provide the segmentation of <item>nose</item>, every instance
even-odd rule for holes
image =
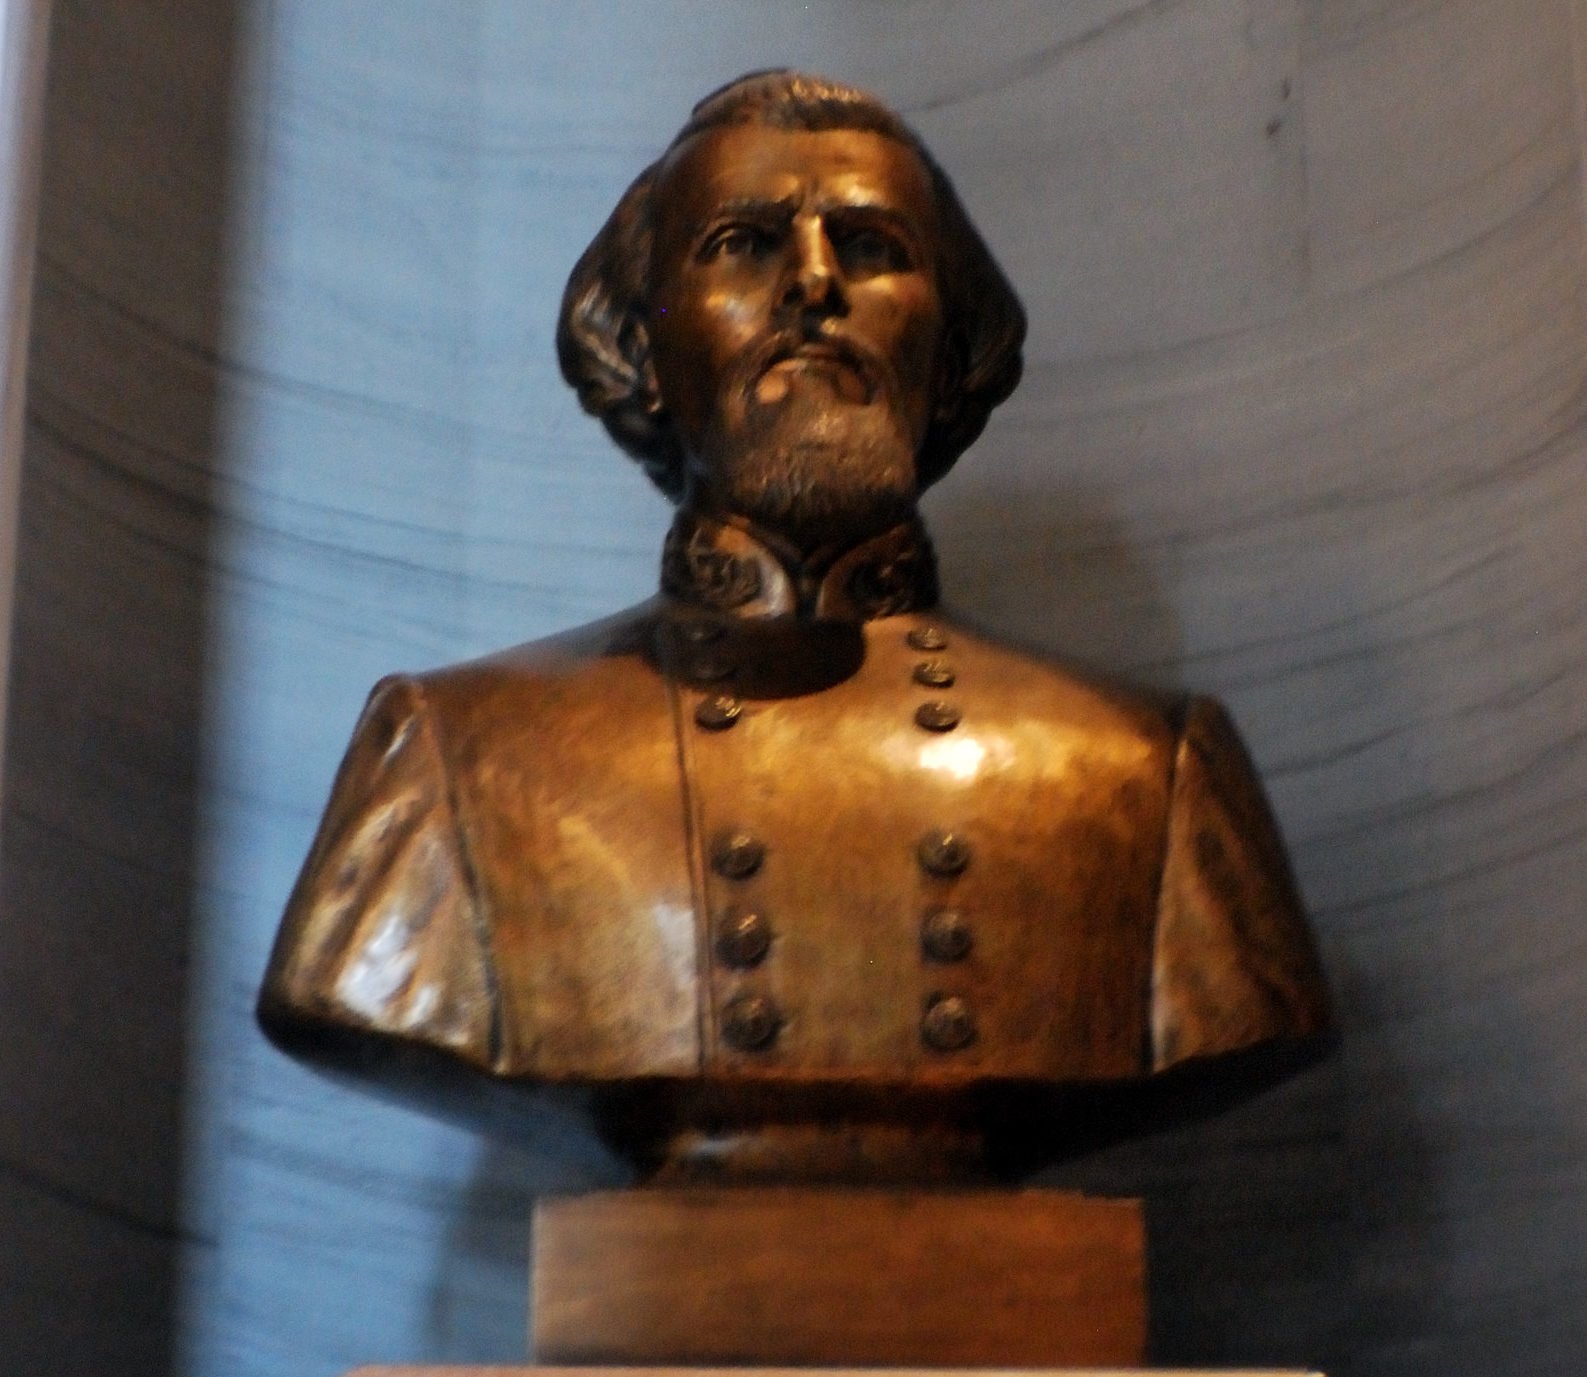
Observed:
[[[815,216],[796,218],[790,241],[790,259],[780,300],[785,308],[839,314],[844,308],[838,261],[821,219]]]

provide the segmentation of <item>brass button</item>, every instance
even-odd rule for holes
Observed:
[[[927,914],[922,924],[921,939],[923,954],[932,961],[947,963],[963,960],[973,947],[973,937],[970,926],[964,914],[956,909],[938,909]]]
[[[731,1046],[742,1051],[762,1050],[770,1045],[777,1037],[781,1024],[781,1018],[776,1006],[768,997],[755,994],[740,994],[727,1002],[722,1014],[722,1035]]]
[[[976,1040],[977,1032],[974,1017],[966,1001],[959,996],[935,995],[930,998],[921,1025],[921,1037],[926,1046],[934,1051],[948,1052],[962,1050]]]
[[[766,849],[762,842],[747,832],[737,832],[723,835],[717,839],[712,850],[712,866],[718,874],[726,878],[739,879],[747,878],[759,870],[764,860]]]
[[[957,833],[945,829],[928,833],[917,845],[917,854],[920,864],[928,873],[943,877],[954,877],[966,870],[971,858],[971,847],[967,840]]]
[[[940,651],[946,649],[948,642],[944,633],[936,626],[924,625],[912,629],[907,634],[907,643],[914,649],[924,651]]]
[[[960,723],[962,716],[960,709],[953,704],[942,700],[932,700],[918,706],[915,715],[916,724],[926,730],[936,732],[945,732],[953,729]]]
[[[680,627],[681,633],[686,641],[698,645],[713,643],[723,636],[723,628],[719,623],[701,620],[685,622]]]
[[[768,953],[772,936],[770,923],[759,912],[734,909],[724,914],[717,924],[716,949],[719,957],[726,964],[737,969],[747,969],[759,964]]]
[[[717,695],[706,699],[697,705],[694,715],[698,725],[707,731],[723,731],[733,726],[742,714],[742,703],[732,695]]]
[[[952,687],[956,680],[956,673],[948,662],[941,660],[926,660],[915,665],[913,672],[913,677],[916,683],[929,688],[945,688]]]

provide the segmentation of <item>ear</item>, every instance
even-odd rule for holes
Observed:
[[[664,408],[659,382],[652,358],[648,330],[641,313],[636,311],[624,329],[620,347],[623,355],[633,373],[633,395],[636,402],[646,415],[654,417],[660,414]]]
[[[647,355],[640,366],[638,386],[635,397],[646,414],[652,417],[659,416],[665,409],[654,367]]]

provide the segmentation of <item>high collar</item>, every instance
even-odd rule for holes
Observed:
[[[679,600],[718,612],[747,617],[789,616],[847,621],[864,621],[933,607],[938,595],[935,556],[918,516],[849,548],[824,547],[806,554],[784,539],[739,517],[715,518],[682,509],[675,519],[664,544],[661,571],[661,591]]]

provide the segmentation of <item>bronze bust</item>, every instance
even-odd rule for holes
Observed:
[[[1279,836],[1246,753],[1217,703],[1126,692],[997,643],[939,611],[932,549],[915,510],[1018,382],[1024,313],[938,165],[895,114],[861,91],[797,73],[754,73],[705,98],[661,159],[637,179],[572,273],[557,335],[563,372],[586,406],[680,508],[663,552],[660,596],[608,620],[464,665],[382,681],[364,712],[283,924],[260,1000],[263,1025],[284,1046],[404,1087],[465,1086],[512,1102],[541,1085],[597,1087],[626,1146],[651,1169],[793,1176],[948,1173],[974,1160],[1000,1094],[1136,1080],[1184,1064],[1317,1033],[1328,1021],[1322,981]]]

